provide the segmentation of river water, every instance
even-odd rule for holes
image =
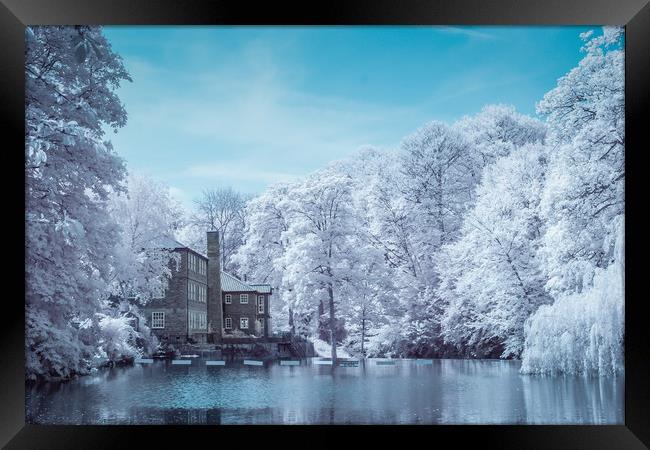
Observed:
[[[228,362],[226,366],[206,366],[202,358],[194,358],[189,366],[171,365],[169,361],[156,361],[152,364],[103,370],[67,383],[51,383],[26,387],[27,422],[45,424],[618,424],[624,423],[624,377],[608,378],[558,376],[550,377],[519,375],[520,362],[497,360],[435,360],[425,364],[412,360],[396,360],[394,365],[377,364],[378,360],[369,359],[356,367],[336,367],[314,364],[314,359],[302,360],[299,366],[282,366],[277,362],[265,362],[264,366],[246,366],[241,362]]]

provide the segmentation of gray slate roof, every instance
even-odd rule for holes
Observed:
[[[256,289],[249,285],[239,280],[235,277],[221,270],[221,285],[222,291],[241,292],[256,292]]]
[[[147,245],[148,248],[174,249],[181,248],[187,248],[187,246],[170,237],[165,236],[161,236],[149,242]]]
[[[221,285],[222,291],[227,292],[248,292],[271,293],[271,289],[270,285],[260,284],[248,284],[238,279],[232,275],[227,273],[228,272],[221,271]]]
[[[270,294],[271,292],[271,286],[267,284],[251,284],[250,286],[256,289],[257,292],[262,293],[266,293]]]

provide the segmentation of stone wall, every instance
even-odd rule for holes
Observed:
[[[209,341],[218,343],[221,339],[223,324],[222,316],[221,287],[220,250],[219,235],[219,231],[207,231],[208,261],[208,299],[207,308]]]
[[[165,312],[165,323],[163,329],[152,329],[153,333],[162,341],[166,341],[172,344],[177,344],[186,342],[188,335],[188,311],[190,310],[207,314],[207,304],[202,302],[188,300],[188,280],[192,280],[198,284],[207,285],[207,276],[189,270],[188,263],[188,255],[191,250],[185,249],[176,249],[181,256],[181,260],[177,269],[173,263],[173,274],[164,298],[151,300],[148,304],[141,308],[145,315],[147,325],[151,328],[152,312]],[[198,342],[205,342],[205,330],[190,330],[189,336]]]

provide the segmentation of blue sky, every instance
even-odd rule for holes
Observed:
[[[581,59],[579,34],[589,27],[394,27],[211,27],[109,26],[103,31],[123,60],[133,79],[118,90],[129,115],[128,124],[110,137],[117,152],[126,159],[129,170],[145,173],[168,184],[174,196],[189,206],[205,187],[228,187],[255,194],[274,182],[291,180],[324,166],[330,161],[346,157],[365,144],[388,149],[398,148],[401,139],[428,121],[436,119],[449,122],[478,111],[488,103],[513,104],[520,112],[535,115],[535,103]]]

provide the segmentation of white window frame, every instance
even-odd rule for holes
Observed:
[[[258,312],[259,314],[263,314],[264,312],[264,296],[262,295],[258,295]]]
[[[248,329],[249,327],[249,318],[247,317],[241,317],[240,320],[240,329]],[[245,322],[245,327],[244,325]]]
[[[232,304],[232,295],[230,294],[225,294],[225,304]]]
[[[232,329],[232,318],[230,317],[226,317],[224,322],[225,328],[226,329]]]
[[[154,329],[164,329],[165,327],[165,312],[160,311],[156,311],[151,313],[152,314],[151,319],[151,328]],[[156,315],[160,315],[161,316],[156,316]]]
[[[240,294],[240,304],[248,304],[248,299],[249,301],[248,295],[249,294]]]

